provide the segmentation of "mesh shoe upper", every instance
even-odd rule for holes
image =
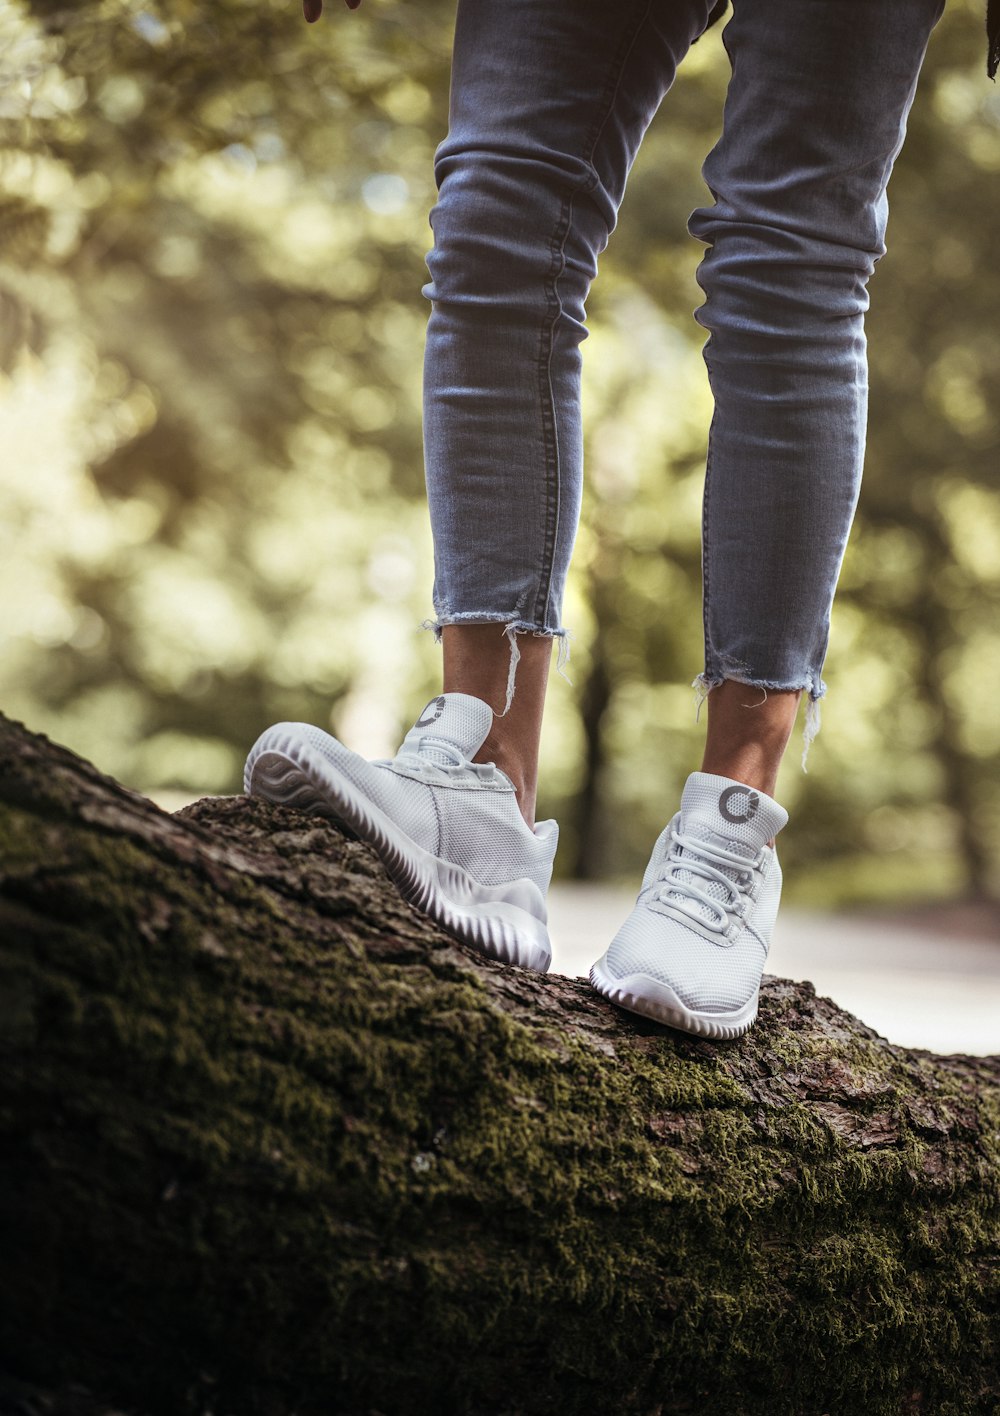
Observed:
[[[493,714],[489,706],[471,695],[450,692],[431,700],[407,733],[394,759],[366,760],[317,727],[303,729],[309,744],[418,844],[433,855],[459,865],[484,884],[493,885],[524,878],[532,880],[544,894],[550,882],[558,835],[556,821],[538,822],[533,833],[521,815],[513,785],[492,763],[480,764],[471,761],[492,727]]]
[[[689,776],[678,812],[655,843],[635,908],[612,942],[603,961],[606,972],[616,980],[640,974],[670,986],[685,1005],[699,1012],[729,1012],[743,1007],[759,985],[780,898],[781,874],[775,849],[767,844],[787,823],[787,812],[767,795],[725,778],[698,772]]]

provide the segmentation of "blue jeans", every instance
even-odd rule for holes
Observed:
[[[714,401],[708,451],[703,524],[704,669],[696,681],[705,693],[727,678],[773,690],[803,690],[818,705],[833,596],[859,492],[867,427],[866,283],[886,248],[887,190],[931,32],[945,0],[736,0],[722,38],[732,66],[721,136],[701,168],[714,202],[691,212],[687,232],[707,246],[696,275],[706,298],[694,317],[710,333],[703,350]],[[712,0],[458,0],[449,131],[434,160],[439,199],[433,210],[424,394],[425,465],[435,552],[434,630],[446,624],[495,622],[507,628],[515,663],[517,632],[565,636],[561,602],[579,515],[583,471],[580,384],[586,296],[613,228],[638,145],[689,47],[705,28]]]

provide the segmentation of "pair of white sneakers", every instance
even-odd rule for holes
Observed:
[[[404,896],[454,935],[496,959],[545,973],[551,961],[546,902],[559,833],[554,819],[529,828],[520,813],[513,783],[493,764],[472,762],[493,725],[492,709],[474,696],[451,692],[430,700],[392,759],[368,761],[308,723],[280,723],[266,730],[250,750],[244,776],[246,793],[343,820],[375,849]],[[727,778],[695,771],[687,780],[679,810],[656,840],[635,907],[589,975],[594,988],[621,1007],[687,1032],[721,1039],[741,1036],[756,1019],[761,977],[780,897],[781,874],[772,840],[787,821],[786,811],[766,794]]]

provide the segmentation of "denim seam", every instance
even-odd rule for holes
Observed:
[[[442,608],[435,619],[425,619],[419,628],[434,630],[436,640],[440,641],[442,628],[449,625],[466,623],[497,624],[512,626],[517,632],[530,633],[538,637],[547,637],[558,638],[568,637],[569,631],[564,627],[550,628],[538,625],[535,621],[520,618],[517,611],[468,611],[452,612]]]
[[[717,412],[713,407],[713,414],[710,423],[706,453],[706,469],[703,490],[702,529],[702,577],[703,627],[706,669],[710,660],[715,658],[714,646],[711,641],[710,618],[709,547],[708,535],[709,517],[708,512],[712,459],[712,446]]]
[[[571,190],[562,200],[558,222],[550,240],[550,272],[545,284],[547,316],[539,332],[538,369],[544,460],[546,471],[545,525],[543,535],[543,560],[533,613],[536,621],[547,624],[553,574],[560,505],[561,477],[559,441],[551,370],[556,328],[562,309],[558,288],[559,279],[565,269],[565,246],[571,223],[573,195]]]
[[[535,618],[547,626],[551,598],[556,544],[561,506],[561,471],[559,441],[552,376],[552,364],[556,326],[563,309],[558,284],[566,269],[565,247],[571,227],[573,204],[577,194],[591,190],[600,181],[592,160],[601,135],[607,123],[622,82],[625,67],[652,7],[652,0],[646,0],[631,32],[627,34],[611,68],[591,134],[585,146],[585,161],[592,170],[586,181],[571,187],[563,200],[558,222],[550,240],[551,267],[546,289],[549,316],[540,333],[539,361],[540,399],[543,415],[547,475],[546,522],[543,541],[544,558],[534,610]]]
[[[627,36],[612,69],[598,112],[600,116],[596,122],[585,160],[592,165],[598,143],[613,109],[614,102],[620,90],[625,67],[637,41],[639,33],[649,16],[652,8],[652,0],[647,0],[636,21],[631,34]],[[595,169],[593,180],[582,190],[587,190],[597,182],[597,174]]]
[[[738,682],[746,686],[772,692],[806,692],[813,700],[826,696],[827,686],[813,670],[786,680],[774,680],[752,675],[744,665],[733,662],[718,661],[715,672],[707,664],[705,672],[698,675],[692,686],[697,687],[703,698],[713,689],[728,681]]]

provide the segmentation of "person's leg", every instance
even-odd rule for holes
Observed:
[[[831,604],[859,490],[867,420],[866,285],[885,248],[887,183],[902,142],[924,52],[944,0],[734,0],[734,13],[722,36],[732,65],[722,136],[702,167],[714,204],[691,213],[689,232],[710,245],[697,274],[707,298],[695,317],[711,332],[704,353],[716,406],[710,432],[704,507],[703,552],[706,665],[699,684],[708,693],[709,727],[703,770],[689,777],[680,809],[655,845],[636,907],[591,976],[595,986],[618,1003],[686,1030],[718,1037],[738,1037],[756,1018],[760,981],[780,896],[781,876],[773,843],[788,817],[771,795],[800,695],[807,693],[813,713],[825,690],[822,678]]]
[[[431,216],[436,245],[428,258],[432,311],[427,340],[425,419],[428,493],[434,539],[436,628],[445,638],[445,692],[427,704],[392,760],[369,763],[328,734],[306,724],[278,724],[261,736],[248,757],[245,779],[248,792],[337,815],[374,846],[406,897],[454,933],[493,957],[544,971],[550,960],[545,901],[558,834],[554,821],[532,827],[541,711],[552,638],[563,636],[561,600],[580,504],[579,354],[587,290],[612,227],[634,153],[683,52],[706,25],[710,0],[575,0],[459,0],[449,133],[435,159],[440,198]]]
[[[701,169],[714,201],[690,214],[688,232],[708,245],[696,276],[707,298],[694,317],[711,333],[703,349],[715,405],[709,440],[703,531],[705,670],[701,677],[711,711],[718,686],[730,679],[758,689],[743,701],[767,703],[738,715],[719,703],[727,727],[754,734],[771,714],[782,721],[791,701],[776,695],[803,692],[814,706],[825,692],[822,674],[833,597],[860,487],[866,435],[868,388],[864,313],[868,306],[867,282],[886,250],[887,184],[902,142],[927,42],[944,0],[737,0],[722,37],[732,66],[722,135]],[[771,771],[773,750],[760,765]]]
[[[533,821],[541,716],[553,637],[564,636],[560,604],[579,514],[582,474],[580,372],[586,296],[612,229],[640,140],[688,48],[706,27],[711,1],[577,0],[571,5],[525,0],[460,0],[456,25],[449,134],[435,156],[439,198],[431,217],[435,238],[425,293],[433,302],[426,343],[424,425],[427,485],[435,548],[434,609],[444,641],[445,688],[481,696],[498,714],[478,759],[496,761],[515,782],[526,821]]]

